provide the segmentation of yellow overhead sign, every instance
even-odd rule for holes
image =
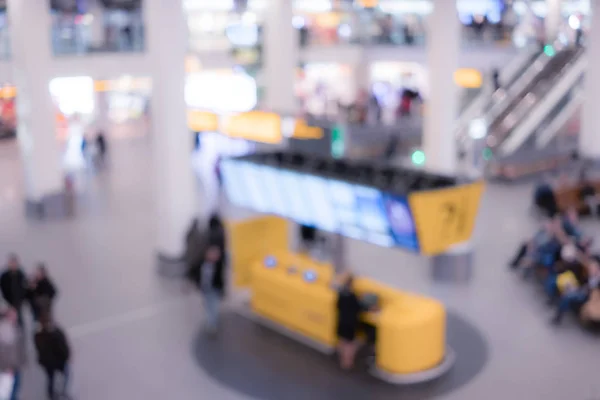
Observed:
[[[446,189],[420,192],[409,195],[409,203],[416,227],[421,253],[428,255],[440,254],[447,250],[454,245],[468,241],[472,235],[484,186],[483,181]]]
[[[190,130],[195,132],[210,131],[219,131],[219,116],[214,113],[202,111],[195,111],[188,111],[188,126]]]
[[[324,133],[322,128],[318,127],[310,126],[304,120],[298,119],[296,122],[294,131],[292,137],[296,139],[320,139],[324,137]]]
[[[461,68],[456,70],[454,74],[454,80],[456,84],[460,87],[465,88],[480,88],[483,84],[483,77],[480,71],[475,69],[467,68]]]
[[[276,144],[282,141],[282,125],[281,117],[277,114],[269,112],[254,111],[234,115],[224,118],[222,125],[222,132],[230,137],[239,138],[247,140],[265,143]]]

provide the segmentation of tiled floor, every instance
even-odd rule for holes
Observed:
[[[183,294],[179,283],[158,278],[154,259],[153,238],[155,233],[151,152],[147,138],[114,144],[111,169],[91,179],[77,219],[47,222],[24,219],[19,158],[15,144],[0,142],[0,258],[10,251],[18,252],[29,270],[38,259],[46,261],[60,289],[57,311],[59,321],[69,330],[75,353],[73,392],[80,400],[244,399],[244,395],[220,386],[196,364],[192,351],[202,318],[202,304],[196,296]],[[600,363],[600,340],[589,336],[568,321],[558,329],[547,324],[551,313],[543,304],[536,289],[507,270],[506,263],[517,243],[533,231],[535,224],[526,211],[531,190],[529,186],[506,187],[491,185],[486,193],[476,236],[477,248],[475,274],[471,283],[462,285],[437,283],[432,280],[427,261],[395,250],[387,250],[360,243],[348,246],[354,268],[398,287],[431,295],[440,299],[450,308],[478,326],[491,346],[491,357],[485,369],[471,382],[444,398],[451,400],[507,399],[586,400],[600,397],[598,370]],[[43,378],[32,357],[24,378],[23,399],[43,400]],[[591,221],[586,224],[591,232],[600,233],[599,222]]]

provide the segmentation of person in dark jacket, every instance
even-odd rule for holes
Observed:
[[[221,251],[223,256],[226,252],[226,237],[225,228],[223,223],[221,219],[217,214],[212,214],[209,220],[207,236],[208,238],[208,245],[211,246],[213,245],[218,247]]]
[[[204,303],[207,317],[207,328],[210,333],[216,333],[218,326],[218,322],[219,310],[221,301],[225,294],[225,267],[223,253],[218,245],[213,244],[208,247],[200,264],[191,269],[188,278],[196,283],[201,292],[204,299]]]
[[[22,306],[27,297],[27,290],[28,286],[26,276],[21,267],[17,256],[13,254],[9,256],[6,269],[0,277],[0,290],[6,302],[16,310],[18,318],[19,324],[23,325],[22,310]]]
[[[51,321],[50,315],[44,315],[41,319],[41,325],[40,329],[35,335],[35,346],[37,353],[39,365],[46,371],[48,381],[47,388],[47,393],[50,400],[57,398],[54,388],[54,378],[57,373],[61,373],[64,377],[63,382],[62,395],[66,395],[68,383],[69,371],[69,363],[71,356],[70,347],[65,333]]]
[[[338,351],[340,359],[340,365],[342,369],[347,370],[353,367],[358,345],[356,341],[356,337],[360,324],[360,314],[362,310],[361,304],[359,298],[355,292],[353,286],[353,278],[351,274],[343,276],[341,285],[338,289],[337,309],[338,315],[337,325],[338,347]]]
[[[47,269],[43,263],[40,263],[37,268],[35,273],[29,284],[29,298],[33,315],[35,321],[39,321],[40,316],[43,314],[51,315],[52,303],[57,293],[55,286],[47,273]]]

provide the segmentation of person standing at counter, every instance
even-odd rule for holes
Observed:
[[[356,334],[358,330],[360,321],[361,304],[359,299],[353,288],[353,278],[351,274],[343,276],[341,284],[338,289],[337,309],[338,313],[337,329],[338,343],[338,351],[340,359],[340,365],[342,369],[348,370],[353,367],[356,354],[358,347],[356,340]]]

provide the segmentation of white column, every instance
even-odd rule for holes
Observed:
[[[91,45],[94,47],[101,47],[103,44],[104,46],[105,38],[104,10],[102,5],[99,0],[92,0],[88,2],[89,6],[89,14],[93,17],[91,27]]]
[[[591,0],[592,12],[592,18],[590,30],[587,36],[587,50],[588,64],[585,79],[584,89],[585,91],[581,131],[579,137],[579,149],[582,156],[592,158],[600,158],[600,134],[599,129],[600,125],[600,0]]]
[[[426,100],[426,114],[424,122],[423,144],[426,160],[426,169],[442,173],[455,173],[457,163],[456,150],[456,141],[454,133],[454,127],[458,109],[458,94],[454,79],[454,73],[458,66],[458,58],[460,50],[460,27],[457,13],[456,0],[434,0],[434,8],[427,22],[428,26],[427,37],[427,58],[429,86],[429,96]]]
[[[562,0],[546,0],[547,8],[547,13],[544,21],[544,25],[547,43],[553,43],[558,37],[562,20],[561,7]]]
[[[157,216],[157,249],[160,253],[172,256],[180,254],[183,250],[185,232],[193,218],[197,216],[200,206],[197,185],[192,169],[191,156],[193,145],[192,135],[187,126],[186,104],[184,99],[185,75],[184,64],[187,46],[187,24],[183,13],[182,0],[146,0],[144,4],[146,35],[153,86],[151,99],[154,164],[153,174],[156,178]]]
[[[299,59],[299,40],[296,29],[292,27],[293,9],[293,0],[270,0],[269,6],[266,12],[266,24],[263,39],[264,48],[263,63],[263,80],[265,84],[265,98],[263,104],[264,108],[271,111],[282,113],[295,113],[297,109],[297,103],[294,93],[294,87],[296,76],[296,69]]]
[[[41,202],[45,196],[58,193],[64,189],[64,184],[59,145],[56,139],[56,113],[49,90],[49,82],[52,76],[52,64],[53,60],[50,37],[51,23],[49,2],[36,0],[8,0],[7,7],[9,18],[12,54],[13,79],[17,89],[17,109],[18,125],[17,132],[24,165],[26,197],[31,202]]]

